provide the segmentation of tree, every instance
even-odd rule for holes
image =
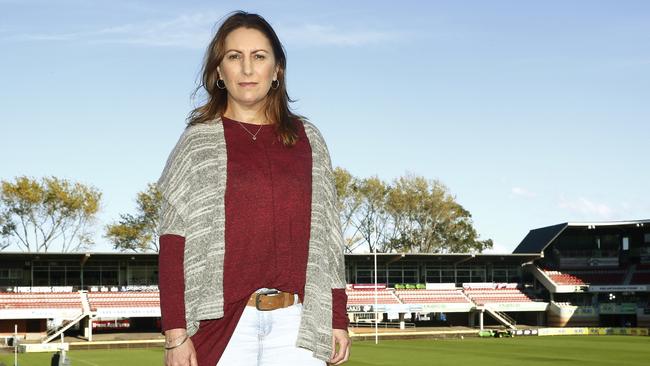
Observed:
[[[113,243],[114,249],[125,251],[143,252],[150,251],[159,252],[158,241],[159,234],[157,231],[159,216],[158,211],[163,197],[157,189],[155,184],[149,183],[145,192],[139,192],[136,199],[137,211],[136,215],[126,214],[121,214],[119,222],[107,225],[105,237]]]
[[[359,227],[354,225],[354,219],[363,203],[362,195],[359,189],[359,181],[346,170],[337,166],[334,170],[334,175],[338,201],[338,208],[340,213],[341,225],[343,234],[352,230],[351,236],[345,238],[346,242],[346,251],[351,252],[356,248],[363,244],[363,238],[359,233]]]
[[[101,194],[96,188],[79,183],[53,177],[42,178],[40,182],[25,176],[15,178],[15,182],[1,181],[2,189],[0,193],[0,234],[5,242],[1,245],[5,248],[14,243],[28,252],[47,252],[51,250],[54,243],[60,243],[60,252],[71,252],[88,249],[93,245],[91,228],[95,221],[100,206]]]
[[[353,221],[352,225],[358,232],[368,246],[369,251],[373,252],[377,247],[377,251],[383,251],[382,245],[386,239],[386,229],[390,218],[386,210],[386,201],[390,188],[382,181],[376,177],[372,177],[361,180],[357,188],[360,195],[361,201],[356,217],[357,219]]]
[[[7,224],[7,220],[4,216],[0,216],[0,251],[5,249],[6,248],[11,245],[10,239],[13,227],[13,225],[11,225]]]
[[[418,253],[479,252],[492,247],[492,240],[478,241],[478,234],[474,228],[470,212],[463,208],[449,192],[448,188],[438,180],[429,180],[418,176],[409,175],[396,179],[389,193],[385,208],[391,217],[392,231],[385,247],[386,251],[396,250],[405,252]]]
[[[394,180],[392,184],[388,184],[376,177],[361,179],[352,176],[348,171],[337,167],[334,171],[343,231],[346,237],[347,252],[351,252],[367,244],[368,251],[373,252],[375,248],[380,252],[442,253],[455,252],[479,252],[492,247],[492,240],[478,240],[479,236],[474,227],[470,212],[458,203],[447,187],[439,181],[409,174]]]

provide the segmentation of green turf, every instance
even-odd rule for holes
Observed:
[[[504,365],[530,366],[541,365],[587,365],[591,366],[604,365],[650,365],[650,337],[632,336],[558,336],[556,337],[528,337],[493,339],[469,338],[461,339],[421,340],[394,340],[380,341],[379,345],[375,345],[373,341],[357,341],[353,343],[351,358],[346,366],[379,365],[434,365],[438,366],[447,365],[499,366]],[[157,349],[115,350],[80,350],[69,352],[72,366],[129,366],[162,365],[162,351]],[[19,354],[19,366],[48,366],[51,354]],[[0,360],[8,366],[13,365],[13,355],[0,353]]]
[[[478,366],[507,365],[527,366],[532,365],[618,365],[650,365],[650,337],[616,336],[558,336],[556,337],[526,337],[494,339],[471,338],[459,339],[425,340],[382,341],[378,346],[371,342],[357,342],[353,344],[350,366],[375,365],[410,365],[414,366],[427,365],[474,365]]]

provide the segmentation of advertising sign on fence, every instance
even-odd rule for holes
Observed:
[[[538,330],[538,336],[547,336],[568,335],[585,335],[589,334],[589,328],[583,327],[568,327],[564,328],[542,328]]]

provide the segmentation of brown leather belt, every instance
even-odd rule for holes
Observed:
[[[294,304],[294,295],[293,293],[274,290],[260,293],[252,293],[247,303],[247,306],[253,306],[257,308],[257,310],[264,311],[274,310],[280,308],[284,308],[290,306]],[[300,302],[300,298],[298,298],[298,302]]]

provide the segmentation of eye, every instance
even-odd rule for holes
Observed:
[[[228,59],[233,60],[239,58],[239,54],[235,53],[231,54],[228,57]]]
[[[266,56],[261,54],[256,54],[255,57],[257,59],[262,60],[266,58]]]

